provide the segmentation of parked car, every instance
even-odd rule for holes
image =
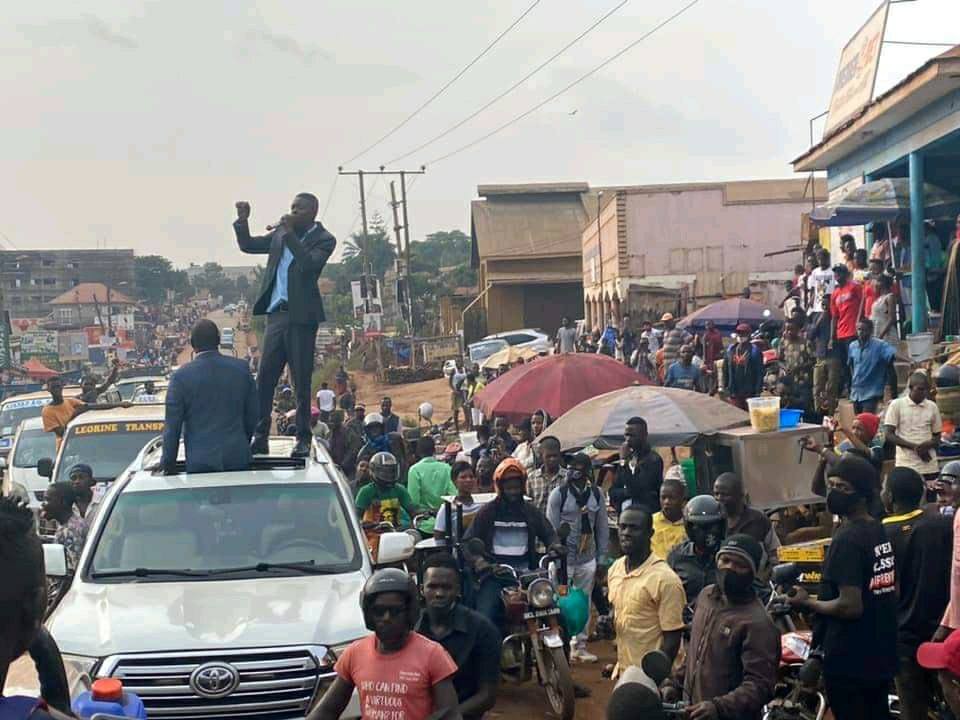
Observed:
[[[256,457],[248,471],[165,476],[159,465],[162,446],[154,441],[128,468],[105,495],[72,578],[45,624],[61,650],[73,694],[97,678],[117,678],[143,699],[148,717],[193,718],[304,718],[333,682],[335,661],[350,643],[369,634],[357,598],[373,567],[347,482],[319,442],[309,458],[291,458],[288,453]],[[413,554],[414,539],[407,533],[386,533],[380,538],[380,563],[402,563]],[[63,545],[44,546],[48,576],[67,578]],[[356,692],[343,718],[360,717]]]
[[[548,354],[554,346],[547,334],[538,329],[520,329],[488,336],[483,340],[501,339],[511,346],[522,348],[528,348],[540,354]]]
[[[509,344],[506,340],[498,338],[486,339],[468,345],[467,351],[470,365],[481,363],[493,354],[509,346]]]
[[[3,485],[3,495],[19,497],[37,517],[44,499],[49,480],[38,473],[37,466],[41,458],[53,457],[56,451],[56,438],[54,434],[43,430],[43,422],[41,417],[31,417],[20,423],[7,458],[0,458],[0,468],[4,469]]]

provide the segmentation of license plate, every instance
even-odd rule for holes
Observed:
[[[524,613],[524,619],[536,619],[560,614],[559,608],[551,608],[547,609]]]

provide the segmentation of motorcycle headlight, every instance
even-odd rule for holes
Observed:
[[[554,604],[554,596],[555,592],[553,584],[549,580],[543,579],[539,579],[532,582],[528,589],[528,598],[531,606],[537,609],[542,609],[550,607]]]
[[[63,653],[62,657],[71,697],[75,697],[92,686],[94,669],[98,662],[98,658]]]

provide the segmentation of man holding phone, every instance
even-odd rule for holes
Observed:
[[[268,226],[268,235],[251,236],[248,224],[251,208],[248,202],[236,202],[237,217],[234,228],[240,250],[249,254],[263,254],[269,257],[260,292],[253,308],[253,314],[267,316],[259,373],[257,378],[260,418],[251,445],[253,454],[267,453],[274,391],[285,366],[289,366],[297,400],[296,427],[297,442],[292,454],[303,458],[309,454],[312,435],[310,423],[311,403],[311,378],[314,366],[315,342],[318,324],[326,319],[317,285],[319,276],[336,246],[336,239],[316,220],[318,201],[313,194],[301,193],[294,198],[290,211],[275,226]]]

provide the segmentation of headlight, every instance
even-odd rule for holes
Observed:
[[[98,662],[98,658],[76,655],[62,654],[63,661],[71,697],[75,697],[80,693],[91,688],[94,669]]]
[[[528,589],[528,598],[531,606],[537,609],[543,609],[554,605],[554,595],[555,593],[553,585],[549,580],[543,579],[537,579],[531,583]]]

